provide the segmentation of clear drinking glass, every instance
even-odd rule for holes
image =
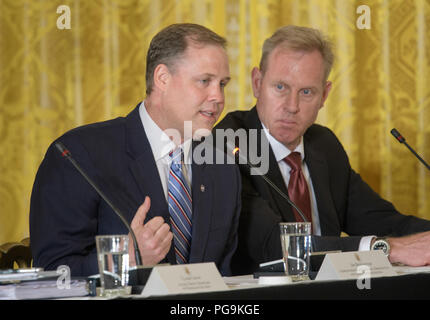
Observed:
[[[280,223],[280,233],[283,256],[286,275],[290,276],[293,281],[309,280],[309,265],[310,259],[311,237],[311,222],[293,222],[291,223]]]
[[[129,256],[128,251],[129,239],[128,235],[102,235],[100,236],[96,236],[96,241],[101,287],[101,295],[107,297],[129,294],[130,290],[128,286],[129,273]]]

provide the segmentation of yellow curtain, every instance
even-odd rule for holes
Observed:
[[[125,115],[145,96],[145,54],[152,36],[163,27],[176,22],[193,22],[203,24],[224,36],[228,39],[232,81],[227,88],[226,112],[238,109],[248,109],[254,105],[249,72],[259,62],[262,43],[278,26],[296,24],[320,28],[333,39],[337,58],[331,78],[334,87],[317,121],[332,128],[344,144],[353,166],[376,191],[395,204],[400,211],[430,219],[430,172],[390,135],[389,130],[395,126],[423,158],[430,161],[430,36],[430,3],[424,0],[380,0],[364,1],[370,11],[370,29],[360,29],[357,22],[364,13],[356,13],[361,1],[349,0],[158,0],[0,0],[0,242],[16,241],[28,236],[29,199],[36,171],[50,142],[67,130],[80,125]],[[66,26],[70,17],[70,29],[59,27]],[[61,7],[69,7],[69,16]]]

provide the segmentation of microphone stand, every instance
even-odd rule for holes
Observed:
[[[390,132],[399,142],[403,144],[414,154],[416,158],[422,162],[426,167],[429,171],[430,170],[430,166],[412,149],[406,141],[406,140],[394,127]]]
[[[247,158],[240,153],[240,149],[234,146],[233,146],[228,140],[226,144],[228,148],[230,148],[233,155],[237,154],[240,159],[251,169],[251,168],[255,170],[262,179],[273,189],[284,199],[296,210],[304,222],[309,222],[308,220],[298,206],[281,190],[264,174],[256,167],[249,162]]]
[[[72,157],[70,152],[61,142],[57,142],[54,144],[63,157],[70,161],[70,162],[79,172],[85,179],[94,189],[100,196],[111,208],[120,219],[129,231],[132,238],[135,256],[136,266],[135,268],[130,268],[129,273],[129,283],[132,285],[145,285],[148,278],[152,270],[152,267],[146,267],[142,265],[141,256],[138,246],[137,240],[135,234],[130,225],[124,217],[124,216],[120,211],[109,199],[101,190],[97,185],[85,172],[79,165]]]

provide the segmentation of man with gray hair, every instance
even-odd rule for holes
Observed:
[[[270,145],[269,152],[266,156],[269,166],[268,177],[296,203],[312,226],[312,251],[340,250],[345,251],[383,249],[391,261],[417,266],[430,263],[430,232],[412,234],[430,229],[430,221],[400,214],[391,203],[383,199],[369,187],[351,167],[347,156],[341,144],[332,131],[325,127],[314,123],[329,94],[332,84],[328,79],[334,59],[330,43],[318,30],[297,26],[286,26],[279,29],[264,43],[260,67],[252,69],[252,86],[254,95],[257,100],[255,107],[248,111],[231,112],[217,125],[216,129],[252,130],[259,129],[261,133],[261,140],[266,140]],[[279,222],[303,221],[301,216],[275,191],[259,175],[252,175],[247,165],[240,165],[242,177],[242,208],[239,226],[239,245],[233,264],[233,271],[238,274],[255,273],[260,263],[282,258]],[[350,237],[340,237],[341,232],[347,233]]]

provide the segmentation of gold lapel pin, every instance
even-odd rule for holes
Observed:
[[[201,192],[205,192],[205,187],[206,186],[202,185],[200,187]]]

